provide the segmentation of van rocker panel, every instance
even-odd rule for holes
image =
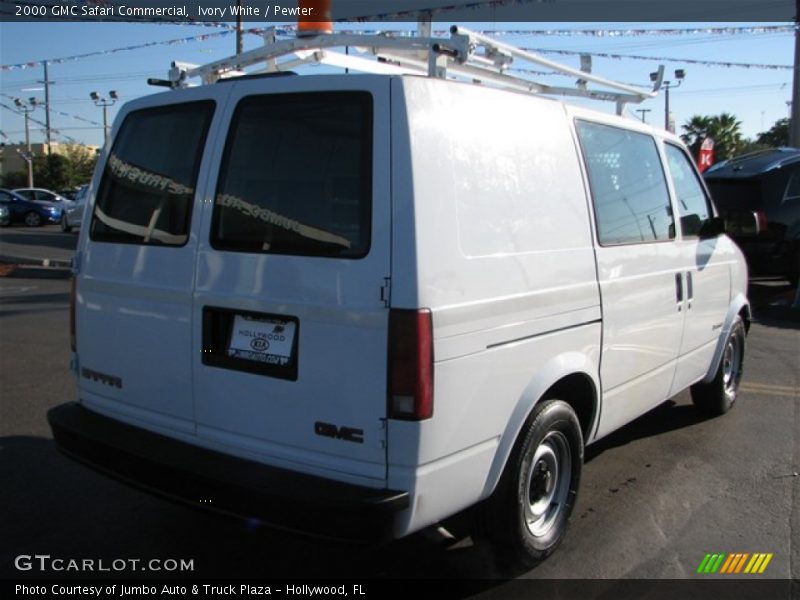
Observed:
[[[51,409],[48,418],[58,450],[70,457],[128,483],[174,500],[245,518],[254,518],[281,528],[332,538],[366,541],[391,539],[395,514],[409,507],[409,494],[405,492],[359,486],[286,470],[202,448],[134,427],[95,413],[76,403],[66,403]]]

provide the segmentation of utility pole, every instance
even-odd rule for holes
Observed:
[[[685,77],[685,70],[681,69],[677,69],[674,73],[677,84],[671,81],[664,81],[662,87],[665,92],[665,115],[664,120],[665,124],[664,126],[665,130],[675,133],[670,127],[670,116],[669,95],[670,89],[679,87],[682,83]],[[651,80],[653,76],[651,73]],[[800,0],[795,1],[800,2]]]
[[[107,142],[109,134],[107,114],[107,108],[115,104],[119,97],[116,91],[112,90],[109,93],[109,99],[102,97],[95,91],[90,93],[90,97],[97,107],[102,107],[103,111],[103,119],[104,143]]]
[[[651,109],[637,109],[634,111],[641,114],[641,121],[646,124],[646,113],[651,112]]]
[[[34,98],[31,98],[30,103],[26,103],[18,98],[15,98],[14,102],[19,111],[24,113],[25,133],[25,139],[26,151],[24,154],[20,152],[20,153],[27,163],[28,179],[28,187],[33,188],[32,152],[31,148],[29,128],[29,113],[35,110],[35,105]]]
[[[47,154],[51,155],[51,131],[50,108],[50,103],[49,86],[53,83],[49,80],[48,73],[48,61],[43,61],[44,75],[44,80],[39,82],[44,84],[45,100],[45,112],[46,146]]]
[[[795,51],[792,98],[790,123],[789,142],[790,146],[795,147],[800,147],[800,43],[800,0],[795,0],[795,16],[794,20],[795,30]]]
[[[236,23],[236,56],[241,55],[243,51],[243,33],[242,29],[243,23],[242,14],[242,0],[237,0],[237,5],[238,9]]]

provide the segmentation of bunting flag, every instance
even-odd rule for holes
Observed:
[[[95,51],[71,56],[7,65],[0,65],[0,71],[8,71],[21,70],[39,67],[46,63],[51,64],[60,64],[70,62],[101,56],[105,56],[113,54],[158,46],[165,46],[182,44],[200,41],[205,41],[209,39],[227,36],[235,33],[234,29],[224,31],[161,41],[150,42],[105,50]]]
[[[51,108],[50,112],[58,115],[67,117],[93,125],[102,128],[103,126],[101,123],[76,115],[68,113],[58,110]],[[0,93],[0,95],[10,100],[14,101],[17,97],[4,93]],[[44,107],[44,103],[38,105]],[[21,114],[23,114],[19,111],[15,111]]]
[[[737,27],[697,29],[597,30],[485,30],[480,33],[496,36],[521,35],[609,35],[643,35],[667,35],[709,33],[716,35],[733,34],[737,35],[794,32],[794,26],[759,26],[755,27]],[[235,34],[234,30],[227,29],[218,32],[145,43],[69,56],[15,64],[0,65],[0,71],[22,70],[41,67],[45,62],[49,64],[61,64],[91,58],[159,46],[170,46],[210,40]],[[750,63],[636,55],[537,48],[525,48],[526,50],[546,54],[574,55],[587,54],[598,57],[621,60],[625,59],[676,62],[716,67],[779,70],[793,70],[792,65]],[[288,25],[273,28],[277,37],[295,36],[296,26]],[[385,30],[344,30],[340,33],[370,33],[374,34],[385,33]],[[243,33],[262,36],[266,32],[266,28],[248,28]],[[392,31],[393,35],[410,37],[417,34],[412,31]],[[447,31],[435,31],[436,35],[446,35]]]
[[[66,140],[70,143],[80,143],[76,139],[66,134],[61,133],[59,129],[50,127],[51,136],[56,135]],[[0,102],[0,108],[8,110],[17,114],[22,115],[23,113],[9,106],[4,103]],[[46,130],[47,127],[45,123],[33,117],[28,116],[28,120],[38,125]]]
[[[662,62],[676,62],[706,66],[733,68],[762,69],[775,70],[793,70],[792,65],[753,63],[747,63],[724,61],[713,61],[693,59],[669,57],[649,56],[595,52],[574,51],[539,48],[523,48],[523,50],[544,54],[569,55],[577,55],[588,54],[595,57],[608,58],[620,60],[625,59],[642,60]]]

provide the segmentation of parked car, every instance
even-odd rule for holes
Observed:
[[[62,211],[61,207],[53,203],[43,201],[33,202],[16,193],[6,189],[0,189],[0,204],[8,208],[11,222],[21,222],[29,226],[39,226],[45,223],[56,223],[60,222]]]
[[[57,195],[58,195],[68,200],[75,201],[77,193],[79,190],[78,186],[77,188],[66,189],[57,191]]]
[[[0,204],[0,226],[8,226],[11,221],[9,208],[5,204]]]
[[[62,231],[69,232],[76,228],[80,227],[83,216],[88,194],[89,184],[78,187],[73,204],[65,209],[62,213],[61,221],[60,222]]]
[[[31,201],[41,202],[41,201],[59,204],[63,207],[68,206],[73,201],[53,191],[42,188],[18,188],[12,191]]]
[[[586,444],[593,443],[689,387],[698,410],[714,416],[730,410],[737,398],[750,313],[745,259],[723,230],[694,162],[678,137],[643,123],[533,95],[446,80],[434,77],[390,75],[255,76],[140,97],[121,108],[92,190],[93,207],[77,249],[72,294],[72,361],[80,400],[51,409],[49,419],[57,446],[73,459],[168,497],[294,529],[343,538],[398,538],[435,524],[475,504],[486,534],[502,553],[528,563],[546,558],[563,539],[577,495]]]
[[[718,208],[725,219],[728,233],[742,249],[749,265],[751,275],[782,276],[796,283],[800,274],[800,149],[788,148],[779,148],[742,156],[717,164],[705,172],[704,177]]]

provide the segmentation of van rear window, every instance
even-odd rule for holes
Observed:
[[[209,101],[134,111],[127,116],[119,131],[106,164],[96,202],[90,230],[91,239],[108,242],[181,246],[187,242],[197,177],[204,144],[215,105]]]
[[[241,101],[232,120],[216,194],[210,243],[217,249],[234,251],[348,258],[364,257],[369,250],[371,221],[372,101],[370,94],[359,92],[336,92],[253,96]]]

